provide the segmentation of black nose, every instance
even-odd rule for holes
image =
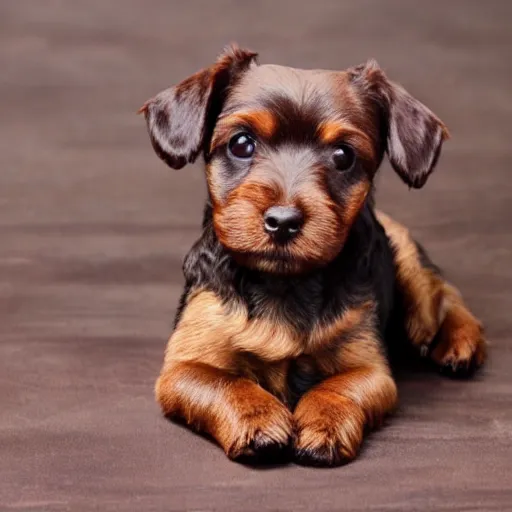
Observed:
[[[268,209],[264,215],[265,228],[266,232],[273,236],[276,241],[283,243],[292,239],[299,233],[303,223],[303,216],[300,210],[294,207],[275,206]]]

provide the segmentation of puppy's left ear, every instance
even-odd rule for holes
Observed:
[[[414,188],[421,188],[435,168],[443,142],[449,138],[448,130],[442,121],[429,109],[422,103],[409,94],[404,88],[388,79],[375,61],[371,60],[365,64],[351,69],[353,81],[363,87],[380,104],[386,118],[385,123],[387,130],[387,151],[390,163],[405,183]]]
[[[158,156],[172,168],[179,169],[194,161],[205,146],[205,141],[212,129],[217,117],[221,111],[227,88],[234,83],[241,73],[247,69],[257,54],[233,45],[224,51],[213,65],[198,72],[175,86],[165,90],[146,102],[138,112],[145,115],[150,138],[154,149]]]

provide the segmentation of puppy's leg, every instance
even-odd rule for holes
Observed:
[[[295,440],[294,451],[299,462],[310,465],[325,466],[333,466],[342,464],[355,458],[362,443],[365,428],[379,427],[386,415],[394,409],[397,399],[397,389],[389,369],[385,355],[381,351],[380,343],[370,331],[356,336],[345,342],[335,357],[338,362],[339,372],[317,385],[303,396],[294,411],[295,431]],[[327,364],[332,364],[332,353]],[[318,366],[322,368],[322,360]]]
[[[486,344],[480,323],[466,307],[457,289],[443,279],[422,248],[414,241],[406,228],[381,212],[377,212],[377,218],[384,228],[394,250],[398,285],[403,297],[405,313],[405,326],[409,338],[424,356],[430,353],[432,359],[439,365],[446,368],[450,372],[465,373],[474,369],[483,364],[486,356]],[[439,344],[431,351],[431,344],[435,337]]]
[[[209,433],[221,446],[230,458],[235,459],[268,455],[283,449],[288,445],[291,431],[291,416],[289,411],[272,395],[252,381],[201,363],[180,362],[169,366],[163,371],[157,383],[156,394],[163,411],[166,415],[184,420],[188,425],[197,430]]]
[[[234,459],[264,455],[282,449],[288,444],[292,429],[290,412],[280,401],[253,381],[240,374],[237,357],[230,348],[230,337],[243,326],[243,319],[239,313],[228,312],[215,295],[210,292],[199,292],[189,299],[178,325],[169,342],[162,371],[156,385],[156,397],[164,413],[170,417],[183,420],[191,427],[209,434],[219,443],[229,457]]]

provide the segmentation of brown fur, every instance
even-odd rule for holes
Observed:
[[[382,212],[378,211],[377,218],[385,230],[395,251],[396,276],[398,283],[405,298],[405,303],[407,307],[406,328],[408,336],[413,343],[419,347],[424,344],[430,344],[435,336],[443,319],[441,307],[443,289],[443,280],[431,270],[423,267],[417,248],[407,228],[392,219]]]
[[[208,365],[197,363],[182,362],[169,365],[162,373],[156,384],[156,395],[164,413],[169,416],[182,419],[190,426],[198,430],[207,432],[216,439],[230,458],[236,459],[240,457],[254,455],[254,451],[263,447],[267,444],[278,444],[287,445],[292,432],[292,422],[291,413],[279,400],[249,379],[238,377]]]
[[[465,305],[458,291],[447,283],[443,284],[443,302],[442,307],[445,311],[443,320],[440,326],[439,335],[439,342],[432,352],[431,357],[438,365],[451,367],[455,371],[464,371],[474,367],[479,367],[484,363],[487,355],[487,343],[483,335],[483,329],[479,320],[475,318]]]

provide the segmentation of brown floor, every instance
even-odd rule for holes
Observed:
[[[319,0],[243,2],[227,1],[62,0],[3,0],[0,9],[0,509],[40,511],[273,510],[512,510],[512,197],[511,88],[512,1]],[[153,400],[153,388],[182,282],[180,261],[197,235],[204,189],[199,165],[174,174],[152,152],[142,119],[133,114],[145,99],[210,62],[223,45],[232,39],[259,51],[262,61],[309,67],[342,68],[375,56],[384,68],[436,111],[453,133],[436,174],[422,192],[409,192],[386,167],[380,178],[380,206],[409,225],[460,288],[476,313],[484,320],[493,345],[491,362],[474,382],[450,381],[430,372],[406,372],[400,383],[402,409],[388,427],[371,437],[358,462],[336,470],[318,470],[290,466],[263,471],[230,463],[213,444],[163,420]]]

